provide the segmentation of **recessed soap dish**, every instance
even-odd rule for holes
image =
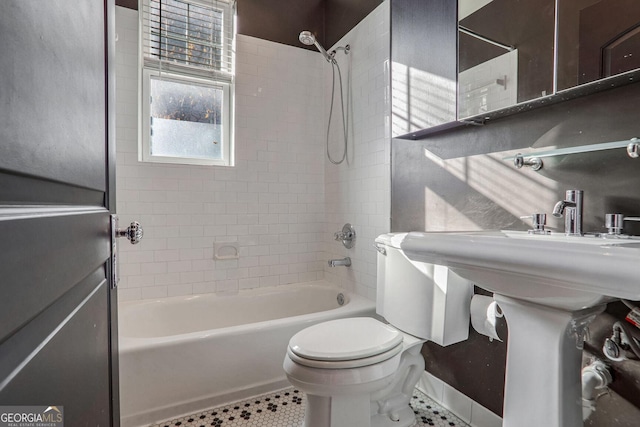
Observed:
[[[214,260],[228,260],[239,259],[239,250],[237,242],[221,242],[217,243],[214,243]]]

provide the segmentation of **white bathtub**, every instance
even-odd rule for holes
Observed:
[[[302,329],[316,323],[337,318],[360,316],[374,316],[375,302],[322,282],[308,283],[242,291],[232,296],[218,296],[211,294],[167,298],[158,300],[125,302],[119,305],[120,385],[121,418],[123,427],[140,426],[284,387],[288,385],[282,368],[282,364],[290,337]],[[340,307],[336,299],[339,293],[344,293],[345,303]]]

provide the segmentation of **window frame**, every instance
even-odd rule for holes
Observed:
[[[228,64],[232,69],[194,68],[187,64],[153,58],[145,55],[145,46],[143,45],[144,31],[150,31],[149,26],[145,24],[144,14],[140,12],[139,70],[138,141],[138,160],[142,162],[187,165],[225,166],[230,167],[234,166],[234,67],[233,60]],[[222,136],[221,147],[222,159],[215,159],[153,155],[151,151],[151,105],[150,101],[151,91],[151,82],[152,78],[157,78],[183,84],[190,84],[222,89],[223,93],[221,130]],[[234,26],[233,1],[231,0],[228,7],[223,10],[223,23]],[[227,40],[223,34],[222,51],[224,55],[234,52],[235,29],[232,40]],[[211,5],[197,0],[180,0],[186,3],[192,3],[200,6],[211,7]],[[150,0],[143,0],[147,7]]]
[[[232,123],[231,114],[232,96],[231,83],[216,82],[178,74],[162,72],[153,69],[143,68],[141,111],[141,125],[141,161],[146,162],[197,165],[233,166],[232,139]],[[149,101],[151,94],[151,79],[155,77],[182,84],[191,84],[222,89],[223,93],[222,114],[222,138],[221,145],[222,159],[212,159],[189,157],[181,157],[153,155],[151,151],[151,105]]]

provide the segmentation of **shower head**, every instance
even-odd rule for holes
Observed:
[[[299,40],[302,44],[307,45],[313,45],[316,41],[315,36],[309,31],[302,31],[299,36]]]
[[[303,44],[308,46],[313,45],[316,47],[329,63],[333,58],[333,56],[328,54],[324,48],[318,42],[313,34],[309,31],[302,31],[299,36],[299,41]]]

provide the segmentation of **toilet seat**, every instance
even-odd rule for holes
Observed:
[[[287,354],[291,360],[301,365],[313,368],[326,369],[345,369],[362,367],[377,364],[387,360],[400,353],[404,346],[400,344],[390,350],[381,354],[369,357],[344,361],[324,361],[304,358],[297,355],[289,348],[287,350]]]
[[[340,369],[355,368],[375,364],[389,359],[401,352],[404,335],[399,331],[372,318],[364,317],[360,318],[339,319],[318,324],[302,330],[291,338],[287,352],[292,361],[305,366],[324,369]]]

